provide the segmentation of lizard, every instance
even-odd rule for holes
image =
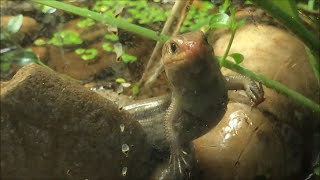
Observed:
[[[124,107],[124,109],[130,112],[140,123],[146,132],[151,143],[156,144],[158,148],[162,149],[167,147],[170,152],[168,167],[163,171],[160,179],[187,179],[190,175],[190,171],[194,160],[193,149],[191,141],[205,134],[216,125],[223,116],[226,110],[228,101],[227,90],[245,90],[246,94],[253,102],[253,108],[264,101],[264,92],[261,83],[257,84],[247,77],[242,75],[224,76],[221,72],[218,61],[214,55],[212,47],[208,42],[204,33],[199,31],[178,35],[169,39],[164,45],[162,51],[162,60],[167,78],[171,85],[172,89],[171,95],[153,98],[146,100],[139,101]]]

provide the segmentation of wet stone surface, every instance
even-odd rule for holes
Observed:
[[[35,64],[31,64],[23,68],[8,82],[1,82],[1,175],[3,179],[19,178],[23,177],[28,178],[86,179],[95,179],[99,178],[118,179],[123,178],[123,167],[127,167],[126,174],[127,178],[139,179],[148,176],[148,167],[143,171],[137,169],[149,166],[149,151],[144,139],[145,135],[138,123],[130,118],[128,114],[120,111],[114,103],[83,87],[67,80],[61,78],[55,74]],[[130,156],[126,157],[121,150],[123,144],[130,146]],[[121,133],[120,124],[126,127]]]

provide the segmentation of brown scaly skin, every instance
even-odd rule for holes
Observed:
[[[184,34],[174,37],[167,41],[163,48],[162,59],[165,69],[167,77],[172,86],[173,91],[172,94],[171,104],[167,111],[164,123],[168,142],[169,142],[171,155],[168,169],[163,174],[163,179],[184,179],[188,178],[188,171],[191,167],[193,158],[190,142],[207,132],[219,122],[225,112],[228,100],[227,93],[227,89],[244,89],[248,95],[254,102],[259,103],[263,102],[263,92],[260,85],[260,89],[254,82],[243,76],[230,76],[225,78],[222,74],[220,70],[219,64],[214,55],[212,48],[208,43],[204,35],[201,31],[197,31]]]
[[[179,35],[168,40],[163,47],[162,58],[167,77],[172,86],[172,95],[163,97],[140,101],[124,107],[124,109],[129,111],[140,123],[147,133],[148,138],[150,143],[157,143],[157,147],[164,148],[169,147],[171,152],[168,168],[163,171],[160,179],[188,179],[194,162],[193,149],[190,142],[204,134],[214,127],[224,115],[228,101],[227,90],[245,90],[248,96],[254,102],[253,107],[264,101],[264,94],[261,84],[259,86],[248,78],[241,75],[224,77],[221,72],[218,62],[215,57],[212,48],[208,43],[203,33],[199,31]],[[161,111],[167,109],[166,114]]]

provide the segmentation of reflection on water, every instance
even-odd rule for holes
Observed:
[[[127,171],[127,167],[123,167],[122,172],[122,176],[126,176]]]
[[[124,132],[124,128],[125,128],[124,124],[120,124],[120,127],[121,133]]]
[[[248,122],[248,118],[249,119],[247,115],[241,111],[236,111],[229,115],[229,122],[227,127],[222,128],[222,133],[224,137],[223,139],[223,143],[227,143],[226,142],[229,138],[233,136],[238,135],[238,131],[242,126],[244,121],[248,123],[250,125],[252,125],[252,121]]]
[[[127,144],[123,144],[122,147],[122,152],[127,156],[128,156],[129,150],[130,150],[128,145]]]

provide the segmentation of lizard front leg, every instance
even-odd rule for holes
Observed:
[[[258,86],[254,81],[253,81],[249,78],[245,76],[241,75],[233,75],[231,76],[225,76],[226,82],[226,86],[227,90],[245,90],[246,93],[253,103],[252,107],[255,107],[261,103],[265,100],[263,87],[261,82],[260,81]]]
[[[194,152],[193,147],[190,140],[186,137],[189,132],[185,132],[186,127],[183,126],[188,126],[188,122],[187,124],[186,121],[190,121],[190,117],[185,113],[183,111],[179,105],[179,101],[177,98],[173,98],[172,102],[170,106],[167,111],[164,124],[167,138],[170,146],[170,153],[169,164],[166,170],[162,174],[162,179],[190,179],[192,166],[194,163]]]

